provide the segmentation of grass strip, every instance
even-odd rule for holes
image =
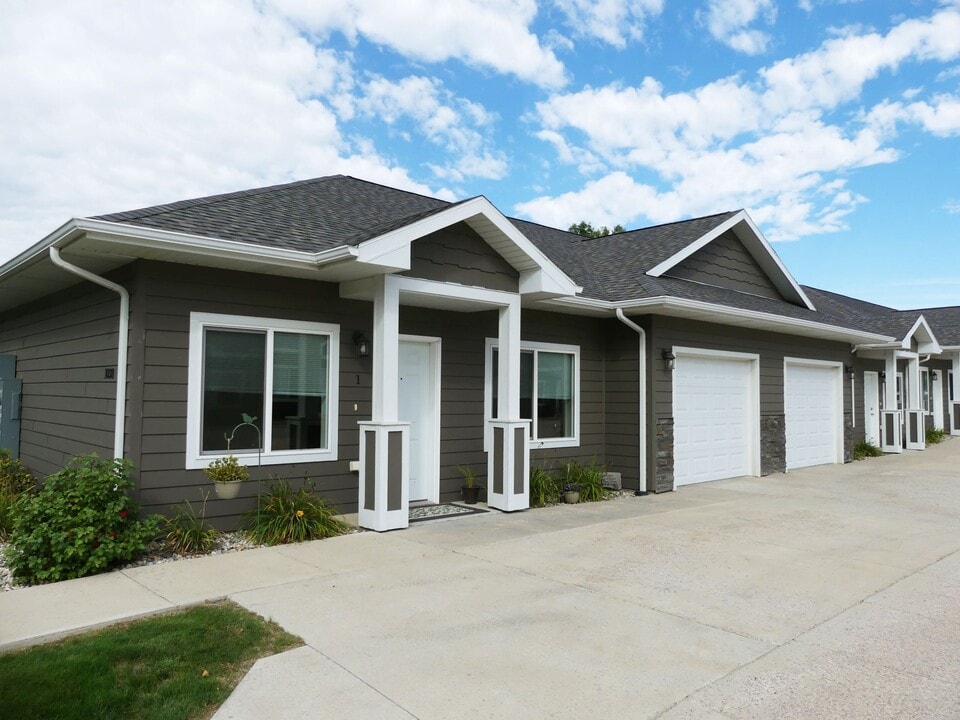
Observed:
[[[177,720],[207,718],[223,703],[256,660],[303,644],[299,638],[230,602],[219,602],[95,631],[56,642],[0,655],[0,718],[59,720],[126,720]]]

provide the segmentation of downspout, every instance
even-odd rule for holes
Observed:
[[[115,427],[114,458],[123,459],[125,424],[125,414],[129,313],[129,293],[124,287],[74,265],[62,259],[57,248],[52,245],[49,249],[50,260],[57,266],[71,273],[119,294],[120,300],[116,381]]]
[[[619,320],[637,333],[639,337],[639,353],[638,357],[639,373],[638,395],[639,409],[639,441],[638,445],[639,459],[639,481],[636,495],[640,496],[648,494],[647,481],[647,433],[646,412],[647,408],[646,389],[646,334],[643,328],[625,316],[622,308],[616,308],[616,316]]]

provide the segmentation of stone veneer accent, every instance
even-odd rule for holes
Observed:
[[[761,456],[761,475],[765,476],[775,473],[782,473],[786,471],[786,448],[785,415],[763,415],[760,420]]]
[[[656,454],[654,484],[653,490],[655,493],[668,492],[674,490],[674,421],[672,417],[657,418],[655,430],[655,450]]]
[[[848,413],[844,413],[844,440],[843,463],[849,463],[853,461],[854,437],[854,430],[852,422],[852,416]]]

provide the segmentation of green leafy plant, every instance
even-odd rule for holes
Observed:
[[[26,492],[34,490],[36,486],[36,480],[22,465],[18,459],[14,458],[8,449],[0,449],[0,490],[5,490],[15,495],[20,495]]]
[[[236,457],[230,455],[218,458],[203,469],[208,479],[216,483],[221,483],[242,482],[249,479],[249,474],[245,466],[240,465]]]
[[[204,497],[198,514],[188,500],[184,500],[180,505],[174,507],[174,515],[165,520],[166,540],[167,547],[180,555],[210,552],[220,533],[205,520],[205,511],[206,497]]]
[[[476,478],[472,466],[457,465],[456,467],[463,477],[464,481],[464,486],[467,488],[473,488],[476,483]]]
[[[15,508],[18,498],[25,494],[33,491],[36,487],[36,480],[7,449],[0,449],[0,540],[6,540],[11,533],[16,512]]]
[[[530,502],[532,507],[543,507],[548,505],[557,504],[561,498],[560,484],[558,482],[545,467],[540,466],[533,469],[530,476]]]
[[[945,434],[943,430],[932,428],[926,431],[926,444],[928,445],[937,444],[943,441]]]
[[[861,460],[870,457],[881,457],[884,453],[880,448],[864,440],[855,444],[854,449],[854,460]]]
[[[260,544],[273,545],[307,541],[340,535],[349,531],[349,527],[336,517],[337,512],[307,486],[295,490],[286,479],[274,478],[268,491],[260,495],[258,508],[246,513],[245,517],[249,524],[247,532],[252,541]]]
[[[47,478],[39,492],[22,495],[15,504],[13,526],[7,551],[8,564],[16,579],[27,584],[50,582],[80,577],[104,571],[114,564],[131,560],[143,552],[158,532],[159,515],[137,520],[138,507],[128,495],[134,485],[129,476],[133,464],[126,460],[105,460],[92,455],[74,457],[67,467]]]
[[[608,494],[602,483],[602,479],[605,468],[596,464],[595,459],[589,466],[585,466],[575,460],[565,464],[563,476],[559,479],[563,485],[579,486],[580,502],[592,502],[606,499]]]

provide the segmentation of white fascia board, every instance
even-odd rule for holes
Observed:
[[[651,269],[646,274],[653,277],[659,277],[729,230],[734,229],[742,223],[750,230],[746,238],[737,233],[741,241],[784,296],[788,299],[800,302],[810,310],[816,309],[812,302],[783,264],[779,257],[745,210],[741,210],[727,220],[692,243]]]
[[[546,303],[563,306],[588,308],[594,310],[603,310],[615,313],[617,308],[627,311],[645,311],[653,314],[658,311],[675,312],[682,316],[709,322],[718,322],[717,318],[731,321],[730,324],[737,324],[738,319],[756,321],[772,327],[776,331],[792,334],[801,329],[811,331],[819,337],[829,337],[843,341],[869,343],[892,343],[899,347],[899,342],[893,337],[822,323],[697,301],[662,296],[648,299],[620,302],[603,301],[584,298],[557,298]]]
[[[227,258],[265,265],[293,265],[316,266],[355,256],[355,250],[347,246],[338,247],[330,250],[316,253],[278,248],[171,231],[155,229],[97,220],[78,220],[76,226],[92,238],[115,244],[177,252],[194,255]]]
[[[549,292],[562,295],[573,295],[582,290],[527,238],[494,206],[485,197],[479,196],[452,206],[427,217],[359,244],[357,258],[359,262],[405,270],[410,268],[409,248],[413,241],[462,221],[469,222],[473,218],[481,215],[489,222],[527,258],[528,262],[514,266],[522,275],[529,272],[529,277],[540,276],[536,281],[526,280],[531,292]]]
[[[82,233],[78,226],[78,220],[74,218],[66,222],[43,239],[0,266],[0,280],[15,272],[25,265],[35,260],[48,258],[48,248],[52,246],[61,246],[68,241]]]

